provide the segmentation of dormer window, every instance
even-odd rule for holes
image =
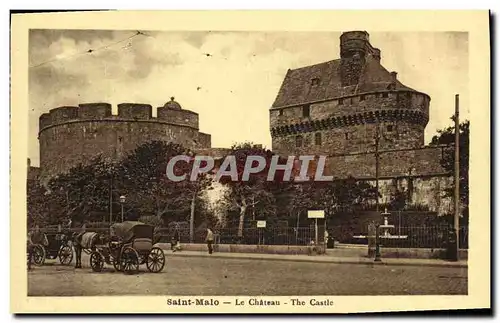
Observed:
[[[320,79],[318,78],[313,78],[311,81],[311,85],[314,86],[316,86],[320,84]]]
[[[302,111],[303,117],[309,117],[310,115],[310,105],[306,105],[305,107],[304,105]]]

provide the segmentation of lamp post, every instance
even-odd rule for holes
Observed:
[[[121,206],[121,220],[123,223],[124,219],[124,205],[126,198],[124,195],[121,195],[119,198]]]
[[[380,235],[379,233],[380,229],[380,225],[377,221],[376,225],[375,238],[375,257],[374,261],[376,262],[380,262],[381,261],[380,246]]]
[[[379,211],[379,145],[380,137],[379,126],[378,124],[376,129],[375,144],[375,151],[376,167],[375,171],[376,183],[376,210],[377,214]]]

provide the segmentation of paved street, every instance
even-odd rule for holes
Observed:
[[[163,271],[157,274],[149,273],[144,264],[139,274],[131,276],[116,272],[109,265],[105,265],[106,271],[99,273],[93,273],[89,266],[88,255],[82,259],[84,268],[76,270],[72,267],[60,266],[51,261],[42,267],[35,267],[28,275],[29,296],[85,296],[108,295],[242,295],[254,296],[263,295],[277,296],[300,295],[423,295],[450,294],[467,294],[467,268],[453,268],[414,266],[392,266],[362,265],[240,259],[203,258],[197,257],[180,257],[167,253],[167,264]]]

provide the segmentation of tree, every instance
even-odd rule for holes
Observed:
[[[401,211],[400,210],[404,209],[407,203],[408,199],[408,191],[403,188],[401,189],[396,189],[393,193],[392,191],[390,205],[392,209]]]
[[[47,196],[46,198],[47,191],[43,185],[37,180],[27,180],[27,207],[28,225],[29,227],[35,224],[42,226],[47,225],[50,221],[49,217],[50,211],[50,205],[47,201]]]
[[[230,189],[227,192],[225,199],[232,207],[238,209],[238,238],[240,241],[243,237],[244,225],[247,213],[250,208],[258,207],[259,211],[261,217],[267,217],[276,214],[276,198],[274,193],[280,190],[280,186],[283,185],[282,176],[282,172],[276,172],[274,180],[270,181],[267,180],[270,164],[273,154],[270,150],[267,150],[250,142],[241,143],[233,145],[229,154],[223,160],[230,156],[234,156],[236,166],[237,180],[234,180],[228,176],[224,176],[219,179],[221,183],[228,185]],[[243,180],[243,175],[246,162],[249,156],[259,156],[265,158],[265,166],[262,171],[256,173],[250,174],[248,180]],[[257,166],[255,163],[251,166]]]
[[[293,200],[292,207],[296,210],[301,211],[309,209],[322,209],[328,214],[333,214],[338,211],[351,212],[358,207],[365,205],[376,198],[376,189],[366,181],[359,181],[351,176],[345,179],[335,179],[331,182],[308,182],[296,185],[295,196]]]
[[[211,185],[211,178],[206,174],[200,174],[195,182],[190,180],[190,176],[194,160],[194,154],[180,145],[161,141],[151,141],[138,147],[125,158],[119,165],[118,177],[120,183],[118,189],[127,196],[127,204],[136,209],[142,214],[153,214],[158,220],[167,217],[174,221],[183,221],[185,215],[189,213],[190,233],[190,240],[194,242],[194,225],[197,202],[201,204],[200,197],[204,190],[209,189]],[[181,155],[191,156],[189,161],[180,161],[175,164],[174,175],[181,175],[186,174],[186,179],[181,181],[174,181],[167,176],[167,164],[174,157]]]
[[[211,185],[212,181],[212,178],[206,174],[200,174],[196,181],[191,182],[190,184],[185,187],[191,197],[189,222],[190,224],[190,242],[192,243],[194,242],[195,222],[196,205],[199,204],[204,211],[206,202],[201,197],[204,191],[208,189],[212,189]]]
[[[98,220],[92,217],[93,212],[107,210],[109,203],[109,194],[108,181],[111,164],[105,161],[101,156],[97,156],[87,164],[82,163],[72,168],[66,173],[61,174],[50,180],[48,184],[49,191],[46,196],[48,201],[51,205],[51,222],[58,221],[66,221],[70,219],[74,222],[80,222]]]
[[[459,185],[460,201],[464,207],[464,214],[468,213],[469,195],[469,129],[470,123],[468,119],[459,124]],[[441,160],[441,164],[445,170],[451,173],[454,173],[455,151],[455,128],[451,126],[437,131],[439,133],[432,138],[431,144],[450,145],[450,149],[446,149]],[[454,187],[445,189],[445,197],[454,197]],[[454,120],[454,116],[450,119]]]
[[[164,219],[165,215],[175,218],[187,213],[190,207],[188,193],[186,187],[190,184],[186,181],[174,182],[166,176],[167,164],[172,157],[179,155],[186,155],[190,153],[180,145],[161,141],[151,141],[138,147],[126,156],[117,167],[117,173],[114,181],[115,185],[115,189],[127,198],[127,204],[130,208],[134,208],[141,216],[148,215],[153,215],[160,219]],[[174,171],[178,175],[189,172],[189,165],[186,163],[178,162]]]

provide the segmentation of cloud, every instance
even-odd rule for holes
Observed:
[[[71,31],[35,30],[30,33],[30,66],[50,61],[29,71],[30,132],[29,153],[35,165],[38,159],[37,127],[40,114],[60,105],[74,105],[85,102],[108,102],[114,105],[123,102],[139,102],[161,106],[173,96],[185,108],[200,114],[200,131],[212,134],[212,147],[228,147],[234,142],[251,141],[271,147],[271,138],[269,132],[269,108],[273,103],[287,70],[339,58],[339,32],[173,32],[143,31],[147,36],[140,35],[132,38],[134,31]],[[467,33],[375,33],[370,35],[372,44],[382,50],[382,63],[390,70],[398,71],[398,76],[402,82],[431,96],[431,117],[426,132],[426,142],[438,129],[450,124],[449,116],[453,114],[454,93],[462,93],[464,111],[468,105],[468,49]]]

